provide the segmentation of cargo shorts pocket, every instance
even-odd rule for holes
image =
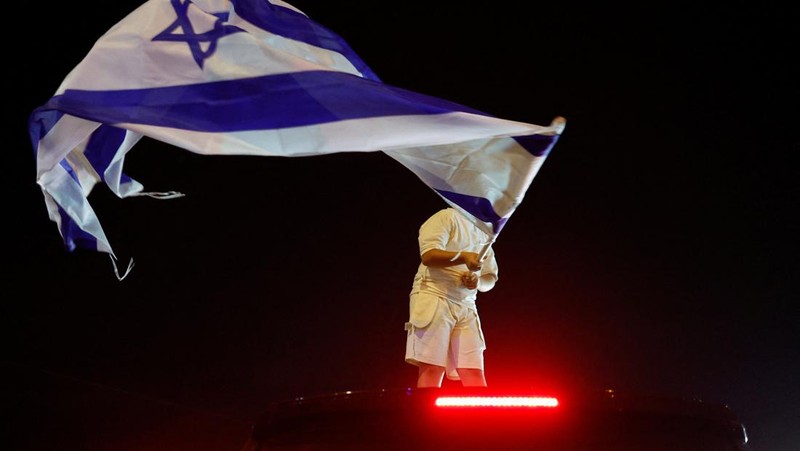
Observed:
[[[429,325],[433,318],[436,311],[439,300],[438,296],[419,292],[415,292],[410,295],[410,312],[409,321],[414,327],[423,328]]]

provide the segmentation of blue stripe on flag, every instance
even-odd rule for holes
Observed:
[[[45,109],[40,107],[34,110],[29,117],[29,136],[34,148],[34,155],[38,155],[38,144],[63,116],[64,112],[53,109]]]
[[[341,37],[327,28],[304,15],[291,9],[272,4],[264,0],[231,0],[238,15],[247,21],[267,31],[281,36],[340,53],[366,78],[376,81],[381,81],[378,77]]]
[[[532,135],[517,136],[513,138],[524,148],[533,155],[539,157],[546,157],[557,142],[560,135],[549,135],[536,134]]]
[[[84,154],[96,172],[102,176],[105,182],[105,172],[119,149],[125,137],[127,132],[123,129],[107,125],[101,125],[98,129],[93,132],[87,144]],[[120,183],[124,183],[132,180],[122,172]]]
[[[476,218],[484,222],[492,224],[494,234],[497,235],[505,224],[508,218],[500,217],[495,211],[490,201],[485,198],[443,190],[436,189],[435,191],[443,197],[457,205]]]
[[[59,204],[58,207],[58,213],[60,217],[60,232],[63,238],[65,248],[69,251],[73,251],[78,248],[96,251],[98,249],[97,240],[95,236],[85,231],[78,225],[70,214]],[[59,164],[65,171],[79,189],[81,185],[78,176],[66,159],[63,159]]]
[[[458,111],[487,116],[488,114],[448,101],[360,78],[350,74],[327,71],[310,71],[188,85],[142,89],[107,91],[66,90],[62,95],[52,98],[38,110],[57,109],[76,116],[107,124],[134,123],[206,132],[223,132],[276,129],[333,122],[342,120],[401,115],[434,115]]]

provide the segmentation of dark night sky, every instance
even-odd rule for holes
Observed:
[[[294,1],[294,5],[344,37],[386,83],[461,103],[500,117],[545,125],[557,114],[568,118],[567,128],[495,245],[501,272],[497,288],[478,297],[487,343],[486,359],[488,383],[558,390],[609,388],[697,398],[729,405],[748,427],[754,451],[793,451],[800,448],[800,306],[798,246],[796,138],[797,52],[790,40],[789,13],[762,2],[729,2],[724,6],[678,5],[582,5],[556,2],[469,6],[465,3],[401,4]],[[303,158],[205,157],[144,138],[131,152],[124,171],[150,190],[179,190],[188,196],[177,200],[116,199],[101,185],[90,198],[121,261],[133,256],[137,264],[129,278],[117,282],[106,254],[66,253],[39,191],[26,125],[28,113],[47,100],[100,35],[141,3],[136,1],[82,2],[80,17],[72,3],[26,7],[17,17],[37,24],[11,53],[17,61],[12,78],[13,101],[4,106],[13,138],[3,184],[14,201],[7,214],[5,273],[9,288],[2,304],[6,385],[23,412],[14,424],[42,420],[38,406],[51,411],[43,429],[52,433],[62,413],[83,431],[63,436],[92,443],[90,398],[67,394],[91,392],[109,405],[118,397],[147,406],[166,406],[249,422],[267,401],[348,389],[412,386],[417,372],[403,361],[408,292],[418,259],[415,234],[420,223],[445,203],[406,169],[382,153],[349,153]],[[178,427],[166,420],[152,428]],[[104,427],[125,434],[124,426]]]

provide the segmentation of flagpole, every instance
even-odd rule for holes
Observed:
[[[489,249],[496,239],[496,235],[493,235],[490,241],[485,244],[481,250],[479,254],[479,261],[483,261]]]

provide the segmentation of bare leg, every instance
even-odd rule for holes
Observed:
[[[484,372],[480,369],[462,368],[457,368],[458,374],[464,387],[486,387],[487,385],[485,378]]]
[[[441,387],[442,382],[445,371],[444,367],[423,363],[419,362],[419,368],[417,386],[418,388]]]

